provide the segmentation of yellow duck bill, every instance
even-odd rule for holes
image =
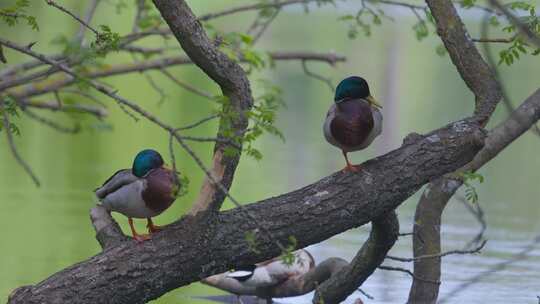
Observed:
[[[370,95],[366,97],[366,100],[371,104],[369,105],[375,106],[382,109],[382,105],[381,105],[377,102],[375,98]]]

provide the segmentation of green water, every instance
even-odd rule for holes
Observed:
[[[87,212],[95,203],[92,190],[117,169],[129,166],[135,153],[143,148],[152,147],[166,154],[169,136],[145,119],[135,122],[109,100],[101,98],[108,106],[110,131],[100,131],[96,119],[39,112],[67,125],[75,119],[83,119],[84,132],[77,135],[60,134],[23,116],[13,121],[21,127],[21,136],[16,139],[16,146],[43,183],[42,187],[36,188],[7,151],[5,137],[0,135],[0,227],[3,233],[0,266],[0,301],[5,301],[10,291],[19,286],[36,283],[59,270],[96,254],[99,250]],[[348,57],[348,61],[333,69],[321,63],[310,64],[311,68],[332,78],[335,82],[349,74],[361,74],[370,80],[374,97],[391,106],[392,114],[385,115],[385,132],[369,150],[351,155],[354,162],[359,162],[400,145],[401,138],[410,132],[425,132],[471,113],[472,97],[447,57],[436,56],[434,49],[439,42],[435,37],[422,42],[415,41],[410,22],[395,22],[376,29],[372,38],[347,39],[344,25],[336,21],[338,15],[332,10],[317,11],[305,16],[300,9],[292,9],[279,17],[259,46],[271,50],[335,51]],[[282,87],[287,107],[280,111],[278,125],[287,139],[285,143],[276,138],[264,137],[257,145],[266,155],[260,162],[243,156],[231,193],[242,202],[248,203],[292,190],[312,182],[342,167],[344,163],[339,152],[324,141],[321,124],[332,96],[326,85],[303,74],[300,63],[278,63],[275,69],[251,77],[253,81],[262,77],[271,78]],[[479,187],[480,200],[487,213],[489,243],[481,256],[460,256],[445,260],[442,293],[448,292],[460,282],[511,256],[540,231],[540,190],[537,185],[540,178],[540,139],[528,132],[481,171],[487,181]],[[160,97],[139,74],[107,79],[125,97],[138,103],[171,125],[183,125],[207,116],[215,106],[212,102],[183,91],[154,71],[153,76],[167,94],[166,101],[159,105]],[[529,259],[518,263],[461,294],[454,303],[489,301],[493,303],[510,303],[518,297],[520,303],[534,303],[540,277],[540,251],[534,250]],[[537,58],[526,58],[510,68],[502,67],[501,74],[516,104],[538,88],[540,64]],[[400,274],[376,272],[363,288],[377,297],[365,303],[389,303],[405,301],[410,282],[409,278]],[[0,28],[0,34],[21,43],[52,37],[61,27],[69,33],[77,30],[71,21],[54,11],[38,5],[38,15],[48,23],[37,33],[31,33],[21,28]],[[462,246],[476,231],[476,224],[458,203],[452,203],[444,219],[443,237],[448,250]],[[192,160],[177,146],[176,155],[180,170],[190,175],[190,192],[154,221],[158,224],[168,224],[188,210],[198,191],[203,176]],[[360,228],[310,247],[318,261],[330,256],[352,257],[368,233],[368,228]],[[196,283],[162,296],[156,303],[193,303],[189,296],[222,293]],[[217,94],[218,90],[196,67],[179,67],[171,70],[180,78]],[[107,23],[122,34],[128,31],[130,15],[117,19],[110,4],[104,4],[98,12],[96,24]],[[403,231],[410,231],[416,196],[398,209]],[[191,145],[208,165],[211,157],[211,144],[195,143]],[[233,17],[219,20],[218,24],[229,30],[243,29],[246,25]],[[207,3],[222,7],[230,1],[200,1],[193,9],[198,13],[208,12]],[[409,239],[402,239],[391,254],[410,256]],[[193,135],[213,136],[217,125],[213,122],[193,131]],[[52,46],[40,42],[33,48],[37,51],[52,51]],[[491,124],[502,120],[507,115],[501,106]],[[127,233],[127,219],[122,216],[114,216]],[[7,52],[10,62],[16,62],[23,57]],[[309,303],[308,296],[295,299],[290,303]],[[249,14],[241,16],[242,21],[249,20]],[[142,231],[145,225],[141,221],[137,227]],[[390,104],[388,96],[396,96]],[[471,26],[474,35],[477,26]],[[255,87],[255,96],[261,92]]]

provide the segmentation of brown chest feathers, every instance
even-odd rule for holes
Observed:
[[[333,137],[337,141],[342,145],[352,147],[360,145],[367,139],[374,126],[373,114],[371,108],[367,102],[356,100],[349,100],[338,103],[336,109],[335,116],[330,125],[330,130]]]
[[[142,193],[142,197],[147,207],[152,210],[157,212],[161,212],[168,208],[173,203],[177,196],[175,196],[177,187],[175,176],[172,171],[164,168],[159,168],[151,171],[148,174],[145,178],[147,183],[146,188]]]

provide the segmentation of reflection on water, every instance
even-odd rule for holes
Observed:
[[[96,202],[91,191],[117,169],[129,166],[134,153],[147,146],[166,152],[168,136],[146,121],[134,122],[109,102],[113,132],[87,131],[78,136],[62,135],[20,117],[22,135],[16,142],[22,154],[43,181],[43,187],[36,190],[8,152],[4,136],[0,136],[0,228],[3,232],[0,265],[0,303],[17,286],[35,283],[56,271],[92,256],[99,251],[88,216],[88,210]],[[391,108],[382,138],[391,139],[383,145],[389,149],[399,146],[400,139],[410,132],[425,132],[470,113],[472,97],[447,58],[439,58],[434,51],[437,41],[428,39],[420,44],[414,40],[407,26],[383,26],[367,45],[362,39],[351,41],[346,38],[342,25],[336,22],[336,15],[312,14],[299,18],[287,18],[287,22],[277,22],[268,41],[261,41],[274,50],[276,38],[285,49],[337,50],[347,56],[348,62],[334,70],[314,64],[314,68],[337,80],[352,74],[362,74],[371,80],[374,94],[391,100]],[[343,166],[341,154],[323,140],[321,124],[332,97],[326,86],[304,75],[299,65],[277,63],[273,76],[282,87],[288,107],[280,112],[278,125],[287,139],[286,144],[268,136],[258,144],[266,157],[259,162],[243,157],[232,192],[240,201],[248,203],[311,183]],[[485,208],[488,225],[486,236],[489,241],[481,254],[444,257],[441,293],[443,297],[464,282],[519,253],[540,231],[540,210],[538,181],[540,177],[540,139],[527,133],[481,171],[487,180],[479,187],[480,201]],[[540,291],[540,246],[527,253],[527,258],[511,264],[452,297],[448,303],[535,303]],[[208,101],[181,91],[159,75],[154,75],[169,96],[163,106],[157,106],[159,97],[139,75],[132,75],[122,82],[107,80],[118,88],[120,94],[141,103],[148,110],[175,126],[190,123],[206,116],[214,106]],[[348,299],[349,304],[359,296],[366,303],[405,303],[411,280],[406,274],[378,270],[361,288],[376,298],[370,301],[357,292]],[[446,250],[461,248],[477,232],[478,224],[458,202],[450,203],[443,220],[443,245]],[[368,227],[362,227],[309,247],[318,261],[333,256],[351,259],[368,235]],[[537,88],[539,62],[525,59],[502,74],[516,101],[521,100]],[[191,177],[191,194],[178,200],[172,208],[156,219],[157,224],[167,224],[188,209],[199,187],[203,175],[186,154],[177,148],[178,167]],[[191,296],[223,293],[199,284],[193,284],[163,296],[154,303],[195,303]],[[413,197],[398,209],[402,231],[411,231],[411,222],[417,197]],[[183,78],[195,82],[208,83],[197,69],[185,67],[176,71]],[[410,257],[410,238],[402,237],[391,251],[392,255]],[[208,162],[211,145],[194,144],[197,153]],[[192,135],[212,136],[216,125],[210,122]],[[356,163],[375,155],[374,149],[350,155]],[[310,295],[285,301],[291,303],[310,303]],[[398,52],[381,52],[381,48],[398,37],[392,44]],[[504,110],[498,109],[493,124],[505,117]],[[124,231],[128,231],[125,217],[116,216]],[[48,28],[59,28],[61,22],[53,18]],[[207,89],[215,94],[216,88],[208,84]]]

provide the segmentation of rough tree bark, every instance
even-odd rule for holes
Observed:
[[[254,295],[264,299],[296,296],[305,294],[315,290],[317,291],[313,299],[313,303],[340,303],[357,289],[373,272],[383,261],[388,251],[398,238],[399,230],[399,224],[395,210],[372,221],[372,229],[368,239],[350,263],[338,257],[329,258],[321,262],[313,269],[304,275],[292,278],[277,286],[270,288],[257,288],[243,285],[236,280],[228,277],[223,273],[204,279],[203,283],[228,291],[234,294],[249,295]]]
[[[384,260],[388,252],[392,247],[397,239],[399,234],[399,225],[397,215],[393,211],[372,221],[372,229],[369,239],[364,244],[353,260],[340,271],[322,283],[316,291],[313,299],[313,303],[330,303],[328,304],[340,303],[345,300],[348,296],[358,289],[363,283],[377,268]]]
[[[437,31],[461,77],[469,88],[475,95],[475,108],[473,117],[483,125],[487,123],[492,114],[502,97],[502,89],[489,65],[484,61],[467,31],[452,2],[448,0],[426,0],[431,12],[435,19]],[[413,231],[413,253],[415,257],[440,253],[440,226],[441,216],[448,200],[462,184],[452,176],[442,177],[429,184],[421,197],[416,209]],[[415,276],[421,279],[414,279],[410,291],[408,303],[435,303],[439,293],[439,285],[430,282],[440,282],[440,258],[436,259],[427,259],[415,260],[414,265]]]
[[[238,136],[242,136],[248,125],[247,113],[253,104],[253,98],[251,94],[250,84],[244,71],[239,64],[230,59],[227,55],[218,50],[217,46],[208,38],[202,26],[185,1],[152,0],[183,49],[193,62],[220,86],[224,96],[228,98],[229,104],[223,106],[228,107],[237,114],[232,121],[232,126],[222,118],[218,133],[218,138],[223,140],[216,143],[214,150],[213,167],[209,173],[213,176],[214,182],[207,177],[203,183],[198,199],[192,209],[191,213],[196,214],[201,211],[218,212],[227,194],[219,190],[214,181],[222,184],[226,189],[230,188],[241,155],[240,151],[232,155],[225,155],[224,150],[232,145],[222,143],[227,142],[223,135],[224,129],[232,127],[232,131]]]
[[[290,297],[302,295],[315,290],[317,291],[313,299],[313,303],[339,303],[356,290],[373,272],[383,261],[387,253],[397,240],[399,232],[399,224],[395,210],[372,221],[372,229],[368,239],[350,263],[340,258],[335,257],[329,258],[317,264],[317,266],[304,275],[292,278],[277,286],[270,288],[257,288],[239,284],[237,280],[228,277],[223,273],[206,278],[201,282],[228,291],[234,294],[249,295],[254,295],[264,299]]]
[[[441,216],[449,200],[461,186],[463,182],[457,175],[454,174],[436,179],[423,194],[416,209],[413,242],[413,252],[415,257],[431,254],[439,254],[441,250],[441,237],[440,232]],[[476,171],[496,156],[516,139],[531,128],[540,118],[540,88],[528,98],[513,112],[509,118],[490,131],[484,147],[475,157],[472,161],[459,170],[459,172]],[[425,280],[439,281],[441,274],[441,258],[414,260],[414,270],[415,276],[423,280],[413,280],[408,303],[435,303],[438,297],[439,286]]]
[[[453,171],[469,162],[482,147],[485,135],[475,121],[461,120],[423,136],[417,136],[406,141],[402,147],[363,164],[363,170],[358,174],[335,173],[301,189],[246,206],[245,208],[258,219],[258,223],[245,221],[244,210],[235,209],[219,213],[207,220],[201,220],[201,216],[187,216],[169,226],[150,241],[140,244],[134,241],[122,242],[87,260],[67,268],[35,285],[17,289],[10,297],[9,303],[144,303],[176,288],[235,267],[258,262],[277,256],[281,252],[271,240],[258,236],[257,248],[262,252],[258,255],[252,251],[244,236],[247,231],[256,231],[261,224],[278,240],[285,243],[290,236],[295,236],[300,248],[319,242],[344,231],[364,224],[393,210],[424,184],[445,173]]]

